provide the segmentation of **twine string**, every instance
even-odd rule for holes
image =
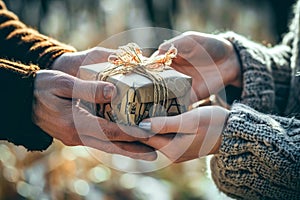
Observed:
[[[152,116],[155,116],[155,114],[161,101],[163,107],[167,107],[168,101],[168,90],[166,81],[157,73],[167,69],[169,69],[172,62],[172,59],[176,57],[177,53],[177,49],[173,46],[170,47],[168,51],[164,54],[160,55],[154,54],[150,57],[146,57],[142,55],[142,50],[136,43],[130,43],[126,45],[119,47],[115,54],[113,54],[107,59],[111,65],[107,69],[97,75],[101,81],[106,81],[108,77],[120,74],[136,73],[149,79],[153,82],[153,92],[154,104],[152,110]]]

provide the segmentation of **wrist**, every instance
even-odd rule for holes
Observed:
[[[221,64],[224,65],[220,67],[221,71],[222,74],[223,72],[224,81],[225,85],[232,85],[236,87],[242,87],[242,78],[241,65],[237,54],[232,43],[230,43],[230,50],[231,48],[229,55],[227,59],[224,63]]]
[[[219,148],[220,150],[222,140],[222,136],[220,135],[217,140],[211,151],[210,150],[209,155],[215,154],[219,153]]]
[[[209,151],[209,155],[211,154],[215,154],[219,153],[220,148],[222,143],[222,136],[225,129],[227,125],[227,122],[229,117],[230,111],[221,107],[215,107],[216,111],[214,114],[214,115],[218,116],[215,118],[216,122],[214,129],[213,129],[214,131],[212,135],[213,135],[213,141],[215,141],[213,146],[212,147],[210,153]]]
[[[50,67],[50,69],[55,70],[61,71],[73,76],[76,76],[79,68],[81,64],[83,59],[81,55],[77,52],[73,52],[75,53],[65,53],[56,59]]]

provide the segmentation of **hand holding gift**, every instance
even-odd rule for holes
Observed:
[[[171,67],[180,72],[193,78],[193,89],[196,94],[198,100],[206,98],[213,94],[215,94],[221,90],[224,86],[231,85],[238,87],[241,87],[241,75],[239,63],[233,45],[227,40],[218,35],[206,34],[198,32],[187,32],[163,43],[159,48],[159,52],[163,53],[169,49],[173,45],[178,49],[178,55],[173,60]]]
[[[191,77],[193,81],[192,86],[198,101],[218,92],[225,86],[230,85],[241,87],[241,75],[239,63],[234,49],[232,44],[224,38],[214,35],[192,32],[188,32],[162,43],[159,48],[159,54],[163,54],[173,45],[178,51],[177,55],[173,60],[171,66],[176,70]],[[217,153],[221,142],[221,134],[226,123],[229,111],[223,108],[214,106],[204,106],[176,116],[168,117],[156,117],[142,122],[140,127],[145,127],[153,132],[158,134],[149,139],[146,143],[165,154],[170,159],[175,162],[181,162],[194,159],[206,155]]]
[[[117,94],[111,103],[94,105],[89,103],[90,109],[95,111],[100,116],[124,124],[135,125],[139,124],[140,127],[150,130],[157,134],[148,140],[142,142],[160,151],[172,160],[176,162],[181,162],[217,152],[220,145],[220,136],[228,114],[227,110],[220,107],[203,107],[187,112],[187,108],[190,104],[190,100],[191,78],[182,74],[184,73],[193,77],[193,87],[196,91],[198,99],[208,97],[211,91],[217,92],[223,85],[226,79],[230,84],[234,84],[233,79],[229,79],[224,70],[228,68],[228,64],[236,62],[233,47],[226,41],[203,34],[195,35],[190,34],[177,37],[161,45],[159,49],[160,54],[154,54],[149,58],[143,56],[140,48],[136,45],[132,43],[122,47],[108,58],[110,63],[82,66],[80,69],[80,77],[89,80],[105,80],[114,84],[117,89]],[[216,45],[223,46],[222,51],[215,51]],[[175,112],[169,113],[171,105],[175,105]],[[175,68],[178,72],[170,68],[169,65]],[[199,45],[203,42],[205,49]],[[144,121],[142,120],[150,117],[155,117]],[[195,44],[195,39],[199,42]]]
[[[50,67],[50,69],[57,70],[64,72],[70,75],[75,76],[78,74],[79,68],[81,65],[85,65],[98,63],[107,62],[108,57],[113,53],[115,52],[115,50],[101,47],[95,47],[90,49],[82,51],[69,53],[65,53],[58,57],[53,63]]]
[[[70,146],[83,145],[104,151],[123,155],[138,159],[152,160],[156,158],[156,153],[149,147],[138,142],[140,140],[146,139],[149,134],[135,127],[124,126],[113,123],[93,115],[78,104],[78,99],[82,99],[89,102],[106,103],[111,101],[111,97],[115,89],[111,83],[96,81],[85,81],[59,71],[51,70],[39,70],[35,78],[33,113],[35,123],[42,129],[50,135],[55,138]]]
[[[145,120],[142,123],[144,127],[148,127],[153,132],[157,134],[152,137],[144,143],[160,151],[172,161],[175,162],[182,162],[194,159],[211,154],[214,154],[218,152],[221,141],[221,134],[227,119],[229,111],[219,106],[203,106],[205,107],[200,107],[179,115],[168,117],[157,117]]]

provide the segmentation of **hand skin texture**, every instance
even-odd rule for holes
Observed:
[[[163,53],[168,50],[171,45],[174,45],[178,51],[177,57],[172,62],[171,66],[176,70],[191,77],[193,81],[192,86],[197,98],[191,98],[194,100],[200,100],[208,97],[213,94],[215,94],[228,85],[232,85],[237,87],[241,87],[241,75],[239,62],[233,46],[229,41],[220,36],[195,32],[186,32],[165,42],[159,46],[159,53]]]
[[[65,53],[56,59],[50,68],[54,70],[58,70],[66,73],[73,76],[76,76],[78,72],[80,66],[98,63],[107,62],[108,60],[109,55],[115,52],[115,50],[101,47],[95,47],[84,51],[69,53]]]
[[[232,44],[227,40],[220,36],[195,32],[186,32],[163,43],[159,48],[159,53],[164,53],[173,45],[177,48],[178,52],[177,56],[172,62],[172,67],[176,70],[191,77],[193,81],[192,86],[195,95],[192,97],[192,101],[198,101],[217,93],[227,85],[232,85],[238,88],[242,86],[240,65],[236,53]],[[203,156],[217,153],[221,144],[221,134],[226,124],[229,111],[221,107],[211,106],[207,106],[194,109],[188,112],[177,116],[148,119],[151,123],[151,130],[158,134],[148,140],[145,143],[161,152],[174,162],[181,162],[194,159]]]
[[[200,107],[180,115],[168,117],[157,117],[145,120],[144,122],[151,123],[151,131],[157,134],[144,142],[144,143],[160,151],[172,161],[177,163],[199,158],[199,157],[217,153],[221,143],[221,135],[228,116],[229,111],[224,108],[217,106],[203,106],[205,107]]]
[[[95,103],[101,103],[110,102],[116,87],[109,83],[98,81],[85,81],[56,70],[39,70],[36,75],[34,86],[33,119],[34,123],[50,135],[69,146],[82,145],[101,150],[106,152],[119,154],[133,158],[147,160],[155,160],[157,155],[153,149],[137,141],[146,141],[149,134],[140,129],[133,127],[118,125],[93,115],[79,105],[79,99]],[[68,67],[65,63],[61,65],[63,70],[69,71]],[[72,63],[72,58],[65,62]],[[74,55],[66,55],[71,57]],[[78,67],[74,64],[74,68]],[[61,62],[60,59],[57,63]],[[71,71],[76,71],[76,69]]]
[[[178,51],[178,56],[173,60],[172,67],[176,70],[192,77],[193,81],[193,86],[196,96],[195,100],[201,100],[218,91],[227,85],[241,86],[241,75],[239,63],[233,47],[231,43],[219,36],[193,32],[187,32],[164,43],[159,47],[159,52],[162,53],[169,49],[170,45],[174,45]],[[221,141],[221,134],[229,111],[220,107],[204,107],[195,109],[187,113],[177,116],[151,119],[152,132],[160,134],[152,137],[148,140],[142,142],[160,151],[175,162],[181,162],[197,158],[206,155],[218,152]],[[52,69],[57,69],[72,75],[76,75],[79,67],[84,60],[86,60],[86,64],[90,64],[94,62],[104,62],[113,51],[108,49],[100,48],[95,48],[82,52],[65,54],[55,61]],[[178,134],[174,138],[174,132]],[[98,54],[104,56],[97,56]],[[65,66],[72,66],[71,68]]]

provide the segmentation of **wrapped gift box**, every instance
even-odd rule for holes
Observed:
[[[157,73],[162,78],[163,78],[167,87],[168,97],[164,103],[164,95],[160,95],[161,98],[159,104],[154,104],[154,86],[152,81],[144,76],[135,73],[119,74],[108,77],[106,81],[114,84],[117,89],[117,95],[113,98],[112,103],[96,105],[88,104],[89,108],[95,110],[97,115],[115,122],[131,125],[136,125],[144,119],[150,117],[172,115],[180,114],[187,111],[190,101],[190,94],[192,81],[190,77],[171,69],[166,69]],[[81,66],[79,73],[80,78],[86,80],[100,80],[101,73],[111,64],[109,63],[100,63],[91,65]]]

